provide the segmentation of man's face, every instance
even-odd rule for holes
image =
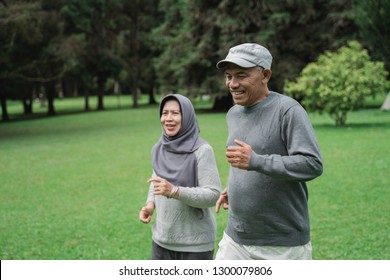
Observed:
[[[233,99],[236,104],[241,105],[245,107],[250,107],[260,102],[263,98],[262,94],[263,86],[262,82],[263,76],[263,72],[260,68],[256,66],[251,68],[243,68],[231,63],[229,63],[225,69],[226,85],[232,95]]]

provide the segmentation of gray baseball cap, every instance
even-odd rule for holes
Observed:
[[[232,63],[244,68],[248,68],[256,66],[260,66],[264,68],[271,68],[272,60],[272,56],[268,50],[264,47],[258,44],[252,43],[244,43],[230,48],[229,52],[225,59],[218,62],[216,66],[218,68],[222,68],[226,67],[227,63]]]

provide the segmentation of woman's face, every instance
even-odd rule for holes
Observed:
[[[181,114],[179,102],[175,100],[168,100],[164,105],[161,116],[160,120],[164,130],[167,135],[171,137],[177,135],[181,127],[182,114]]]

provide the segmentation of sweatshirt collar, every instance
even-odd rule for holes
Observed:
[[[241,110],[246,113],[252,112],[253,111],[260,107],[262,107],[269,103],[272,98],[272,97],[274,94],[271,90],[269,96],[260,102],[250,107],[247,107],[241,106]]]

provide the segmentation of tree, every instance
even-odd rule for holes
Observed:
[[[6,97],[4,90],[5,90],[5,85],[4,80],[1,80],[0,78],[0,88],[1,86],[0,95],[0,104],[1,102],[2,115],[1,120],[4,122],[9,121],[10,119],[7,108]]]
[[[138,107],[138,90],[144,84],[153,85],[153,81],[145,82],[140,81],[140,78],[148,78],[154,76],[151,60],[150,41],[150,31],[158,21],[158,17],[155,17],[157,6],[157,0],[144,1],[138,0],[129,1],[121,0],[68,0],[62,9],[62,14],[66,20],[66,29],[69,43],[79,42],[81,47],[74,54],[77,62],[72,74],[73,77],[82,77],[81,81],[96,79],[98,100],[98,110],[104,110],[103,97],[108,79],[113,79],[121,83],[124,88],[129,90],[133,97],[133,107]],[[89,100],[86,96],[86,108]]]
[[[109,1],[105,0],[68,0],[61,10],[61,13],[66,20],[66,30],[71,33],[69,36],[76,34],[83,39],[83,45],[82,56],[79,58],[78,65],[82,65],[89,74],[96,78],[98,99],[97,110],[104,110],[104,101],[105,85],[108,78],[114,76],[119,75],[121,68],[121,60],[115,51],[117,40],[117,35],[123,26],[122,0],[117,0]]]
[[[98,94],[98,109],[103,109],[103,98],[109,81],[119,82],[124,92],[130,92],[133,97],[133,106],[137,107],[139,89],[149,92],[151,103],[156,88],[164,93],[177,91],[190,96],[206,94],[215,96],[215,101],[226,100],[226,107],[214,106],[223,109],[232,105],[231,99],[215,67],[215,63],[226,55],[230,46],[245,42],[257,42],[268,47],[274,56],[273,73],[270,86],[273,90],[282,91],[284,80],[295,78],[306,64],[315,60],[319,53],[327,49],[334,50],[358,34],[353,19],[352,0],[291,0],[287,1],[257,0],[238,1],[234,0],[110,0],[11,0],[0,1],[0,78],[3,85],[16,78],[35,83],[61,83],[66,85],[66,95],[76,88],[86,96],[85,106],[89,109],[88,92]],[[18,96],[2,87],[0,95],[2,108],[6,107],[6,99],[12,97],[29,100],[31,93]],[[55,94],[54,85],[44,85],[48,93]],[[55,99],[51,95],[49,103]]]
[[[274,74],[269,86],[276,91],[282,91],[284,80],[296,77],[302,68],[309,62],[314,61],[318,54],[327,49],[334,49],[355,35],[356,27],[353,23],[351,12],[351,0],[311,1],[294,0],[288,1],[258,0],[239,1],[235,0],[207,0],[187,1],[161,0],[160,8],[164,13],[164,19],[154,34],[159,41],[156,45],[161,50],[161,54],[156,61],[156,67],[159,81],[165,92],[180,90],[183,94],[191,95],[202,93],[207,93],[228,95],[220,79],[216,74],[215,63],[226,55],[229,48],[234,45],[246,42],[256,42],[264,45],[270,49],[274,57],[274,61],[272,67]]]
[[[62,0],[50,1],[46,0],[34,1],[14,1],[10,3],[3,1],[0,4],[0,73],[0,78],[6,84],[1,95],[3,111],[4,113],[5,99],[10,98],[22,100],[25,109],[25,113],[31,113],[32,89],[36,87],[36,83],[56,83],[64,72],[62,59],[56,55],[58,47],[61,45],[61,36],[62,22],[58,12],[58,7],[62,4]],[[54,99],[55,91],[49,91],[48,96],[49,107],[48,114],[51,115],[55,114],[54,105]]]
[[[389,30],[390,22],[390,0],[359,0],[354,3],[356,15],[355,21],[358,26],[361,37],[365,39],[365,43],[369,49],[373,58],[384,61],[387,70],[390,71],[390,28]],[[388,96],[382,106],[383,110],[390,110],[390,98]]]
[[[365,44],[369,49],[374,59],[382,60],[384,61],[388,71],[390,71],[390,28],[389,30],[390,22],[390,0],[355,0],[354,5],[356,16],[355,21],[359,28],[359,33],[364,40]]]
[[[286,81],[285,92],[290,95],[303,100],[302,104],[309,110],[328,113],[335,121],[337,126],[345,125],[348,112],[364,107],[364,97],[373,96],[378,93],[385,93],[390,88],[390,84],[386,79],[388,74],[384,67],[384,63],[371,61],[368,52],[356,41],[350,41],[347,45],[334,52],[327,51],[319,56],[318,61],[308,64],[303,70],[295,82],[291,81]]]
[[[160,23],[160,14],[158,11],[158,6],[159,0],[147,0],[149,1],[136,0],[132,1],[124,1],[124,13],[129,22],[124,27],[120,37],[119,52],[123,65],[123,71],[126,73],[124,82],[129,85],[130,92],[133,97],[133,107],[137,109],[138,105],[139,92],[143,90],[149,93],[149,103],[154,104],[155,102],[153,94],[157,85],[155,70],[152,60],[158,54],[152,46],[160,41],[152,36],[151,30]]]
[[[274,57],[273,68],[273,76],[270,82],[270,86],[278,91],[282,91],[284,87],[284,80],[296,78],[301,70],[309,63],[314,61],[318,55],[326,50],[335,50],[343,45],[349,40],[356,39],[357,29],[353,21],[352,8],[352,0],[309,1],[295,0],[290,1],[265,1],[269,14],[265,27],[262,32],[268,34],[269,38],[264,38],[266,44],[271,50]]]

